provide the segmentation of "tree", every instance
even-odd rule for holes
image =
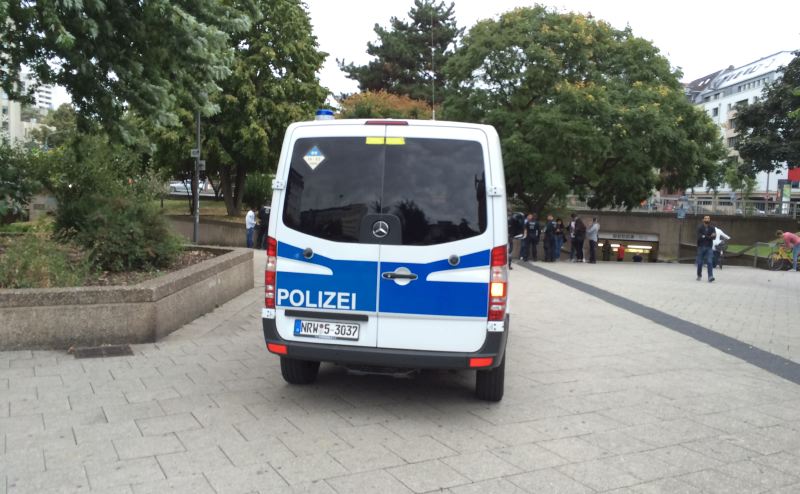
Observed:
[[[125,108],[129,108],[161,125],[177,124],[176,108],[182,104],[212,110],[207,97],[216,92],[218,81],[228,76],[232,51],[226,33],[244,30],[248,25],[248,18],[243,11],[230,7],[230,2],[218,0],[193,0],[128,2],[120,0],[91,0],[67,2],[60,0],[1,2],[0,63],[0,87],[13,98],[29,101],[36,87],[30,87],[28,93],[23,93],[19,84],[21,65],[27,65],[41,83],[62,85],[67,88],[80,115],[86,119],[96,118],[111,125],[121,118]]]
[[[203,152],[209,174],[219,174],[220,186],[229,215],[238,215],[241,209],[247,173],[253,171],[275,171],[285,130],[291,122],[312,118],[315,109],[323,104],[328,92],[320,86],[316,74],[327,55],[317,50],[317,43],[307,14],[300,0],[260,0],[256,2],[257,13],[248,32],[230,32],[234,55],[231,75],[220,83],[222,90],[213,100],[220,112],[203,118]],[[162,145],[167,144],[166,152],[177,160],[185,160],[189,149],[195,146],[192,140],[193,132],[180,133],[170,130],[168,135],[162,135]],[[183,119],[188,128],[193,128],[194,116],[191,111],[185,111]]]
[[[629,28],[618,31],[606,23],[573,13],[563,14],[539,7],[517,9],[501,15],[499,19],[481,21],[472,28],[446,67],[450,88],[445,106],[445,117],[493,124],[501,136],[508,189],[523,199],[530,210],[540,211],[552,200],[564,197],[571,192],[587,200],[592,207],[623,206],[630,208],[647,198],[655,188],[682,189],[718,177],[719,160],[725,155],[717,130],[709,118],[686,101],[678,75],[650,42],[634,36]]]
[[[378,37],[378,43],[368,42],[367,47],[367,54],[377,58],[366,65],[357,66],[352,63],[346,64],[344,60],[337,60],[341,70],[347,73],[349,78],[358,81],[361,91],[384,91],[426,101],[432,103],[432,73],[435,73],[435,85],[437,90],[443,87],[444,78],[441,69],[452,54],[457,40],[463,33],[463,28],[458,28],[454,14],[454,2],[448,6],[442,1],[437,4],[432,0],[416,0],[408,15],[411,22],[405,22],[393,16],[390,20],[391,27],[389,31],[376,24],[374,30]]]
[[[43,125],[31,131],[31,140],[36,143],[39,147],[48,148],[58,147],[68,142],[77,133],[77,115],[75,110],[70,104],[63,104],[55,110],[45,115],[41,122]]]
[[[800,51],[795,51],[795,57],[787,66],[780,69],[783,73],[781,78],[773,84],[764,88],[762,100],[745,107],[739,108],[734,122],[739,132],[739,141],[736,147],[741,157],[748,166],[751,174],[762,171],[770,172],[780,168],[784,161],[791,169],[800,166]]]
[[[432,114],[431,107],[423,101],[411,99],[407,96],[399,96],[384,91],[374,92],[368,91],[352,95],[340,102],[341,109],[338,115],[342,118],[385,118],[430,119]]]
[[[30,199],[40,186],[33,176],[31,163],[37,159],[37,152],[30,150],[26,150],[20,147],[11,147],[0,139],[0,225],[12,221],[20,216],[25,209]]]

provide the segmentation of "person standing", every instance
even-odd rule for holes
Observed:
[[[251,206],[248,211],[246,215],[245,221],[246,227],[246,242],[247,248],[252,248],[254,244],[253,241],[253,237],[256,224],[255,207]]]
[[[535,214],[529,213],[525,221],[524,228],[523,253],[523,261],[527,262],[530,256],[533,261],[537,261],[537,248],[541,230]]]
[[[781,230],[777,230],[776,235],[779,241],[782,240],[784,243],[785,248],[792,250],[793,265],[792,269],[797,272],[798,268],[797,264],[800,253],[800,237],[794,233],[788,232],[784,232]]]
[[[575,262],[585,262],[584,257],[584,244],[587,229],[581,218],[574,214],[574,233],[573,244],[575,252]]]
[[[557,218],[556,222],[555,245],[554,260],[559,262],[562,246],[566,239],[566,235],[565,226],[561,218]]]
[[[713,275],[713,256],[712,252],[713,248],[713,241],[717,235],[715,229],[710,223],[710,216],[705,215],[702,222],[697,229],[697,255],[696,260],[697,276],[696,278],[699,282],[702,278],[702,268],[703,264],[707,264],[708,282],[713,282],[715,279]]]
[[[269,215],[269,209],[266,205],[262,205],[258,211],[258,225],[256,228],[256,232],[255,249],[266,249],[266,238],[268,233]]]
[[[722,269],[722,264],[720,260],[723,252],[727,247],[726,241],[732,238],[726,234],[720,228],[715,226],[715,230],[716,236],[713,241],[712,248],[713,246],[713,267]]]
[[[587,238],[589,242],[589,263],[596,263],[596,251],[598,243],[598,238],[600,225],[599,224],[596,217],[592,217],[592,225],[588,228],[587,233]]]
[[[514,213],[510,213],[508,219],[508,268],[513,270],[512,265],[513,243],[514,239],[520,237],[522,232],[521,226]]]
[[[556,222],[555,222],[552,214],[547,214],[544,234],[544,240],[545,262],[554,262],[557,253],[556,248]]]
[[[571,220],[568,226],[568,231],[569,232],[565,232],[565,238],[567,233],[569,234],[569,244],[570,252],[569,261],[574,263],[575,257],[575,234],[576,216],[575,212],[570,215]]]
[[[623,262],[625,257],[625,245],[623,244],[619,244],[617,250],[617,262]]]

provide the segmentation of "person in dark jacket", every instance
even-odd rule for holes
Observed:
[[[266,239],[268,231],[269,215],[269,208],[263,204],[257,213],[258,221],[259,222],[256,228],[256,234],[255,249],[266,249]]]
[[[544,242],[545,262],[554,262],[556,253],[556,223],[552,214],[547,214],[544,233]]]
[[[705,262],[707,266],[708,281],[712,283],[715,279],[713,275],[713,241],[716,237],[716,232],[715,227],[711,225],[710,216],[706,215],[703,219],[703,223],[698,226],[697,231],[697,255],[696,259],[697,277],[697,281],[702,280],[702,267]]]
[[[537,261],[537,250],[541,232],[541,227],[535,214],[529,213],[525,221],[525,227],[523,241],[523,261],[527,262],[530,256],[534,262]]]
[[[555,261],[559,261],[562,247],[566,239],[566,229],[562,219],[557,217],[556,221],[555,242],[556,243],[555,247],[554,258]]]
[[[510,213],[508,219],[508,265],[509,269],[513,269],[511,265],[512,261],[513,241],[515,237],[521,234],[522,230],[522,226],[520,222],[514,213]]]

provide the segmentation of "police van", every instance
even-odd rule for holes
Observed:
[[[415,369],[476,369],[476,395],[483,400],[498,401],[503,397],[506,341],[509,330],[506,203],[504,172],[498,135],[492,126],[442,121],[389,120],[323,120],[291,124],[287,129],[274,184],[268,233],[263,328],[268,350],[279,356],[283,378],[294,385],[314,382],[322,361],[351,366]]]

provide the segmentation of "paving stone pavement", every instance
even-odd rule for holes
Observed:
[[[282,381],[277,358],[266,352],[260,325],[264,259],[257,255],[256,288],[191,323],[156,344],[134,345],[135,356],[78,361],[62,352],[28,351],[0,352],[0,494],[72,492],[127,493],[367,492],[394,493],[595,493],[800,492],[800,386],[728,354],[519,264],[511,273],[512,320],[504,401],[493,405],[473,399],[474,375],[468,372],[425,372],[411,379],[351,375],[341,368],[325,364],[315,385],[290,387]],[[800,274],[725,267],[714,284],[696,282],[690,265],[536,264],[535,269],[550,270],[733,337],[798,362]]]

